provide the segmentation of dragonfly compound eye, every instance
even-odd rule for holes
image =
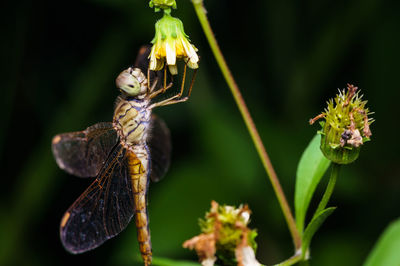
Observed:
[[[120,73],[116,80],[116,86],[130,96],[136,96],[140,94],[141,92],[141,85],[137,78],[133,75],[132,70],[133,69],[129,68]]]

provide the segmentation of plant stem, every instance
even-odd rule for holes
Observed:
[[[284,261],[278,264],[274,265],[275,266],[288,266],[293,265],[297,263],[301,260],[302,257],[301,254],[297,254]]]
[[[203,4],[203,0],[192,0],[194,7],[200,23],[219,66],[226,81],[231,91],[249,132],[266,171],[272,185],[289,228],[296,250],[298,250],[301,246],[301,238],[296,226],[296,224],[289,206],[277,176],[266,151],[250,114],[238,87],[230,71],[218,45],[206,15],[206,11]]]
[[[340,168],[341,165],[336,163],[332,163],[332,169],[329,181],[326,189],[324,193],[323,197],[320,202],[316,211],[313,218],[320,212],[325,209],[326,206],[332,194],[337,178],[339,174]]]

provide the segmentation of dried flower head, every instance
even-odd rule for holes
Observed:
[[[202,218],[199,222],[202,234],[186,241],[183,245],[186,248],[195,249],[199,257],[200,261],[205,262],[215,261],[215,255],[222,261],[224,265],[237,265],[241,266],[260,265],[255,258],[255,251],[257,247],[255,240],[257,234],[256,230],[250,230],[247,226],[250,221],[250,211],[247,205],[241,206],[237,208],[230,206],[220,206],[213,200],[210,212],[207,213],[204,220]]]
[[[185,34],[182,21],[177,18],[173,17],[164,12],[164,16],[156,23],[155,28],[156,33],[152,43],[153,44],[149,58],[150,58],[150,70],[157,71],[162,69],[166,61],[170,71],[173,75],[177,74],[176,60],[182,58],[189,68],[197,69],[199,58],[196,52],[197,48],[193,45],[190,42],[187,35]]]
[[[372,134],[370,129],[370,125],[374,120],[368,117],[371,113],[366,106],[367,101],[363,101],[359,93],[358,88],[348,83],[347,87],[347,91],[341,90],[334,100],[328,101],[328,105],[324,112],[310,120],[310,124],[321,118],[325,118],[325,122],[321,122],[322,130],[320,131],[321,135],[321,149],[324,155],[330,160],[336,163],[343,164],[347,164],[352,162],[358,158],[361,146],[367,141],[369,141]]]

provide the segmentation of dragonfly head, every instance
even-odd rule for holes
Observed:
[[[125,70],[120,73],[116,80],[116,85],[119,89],[125,93],[130,96],[137,96],[146,93],[147,89],[147,81],[145,76],[139,68],[135,68],[129,67],[129,68]]]

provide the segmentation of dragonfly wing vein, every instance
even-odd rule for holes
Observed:
[[[95,248],[110,238],[118,234],[125,228],[132,218],[135,210],[134,205],[131,181],[129,175],[126,159],[126,151],[120,144],[114,148],[95,181],[89,187],[73,204],[67,211],[62,220],[60,227],[60,234],[62,242],[65,248],[72,253],[81,253]]]
[[[118,142],[119,137],[111,122],[102,122],[89,127],[83,131],[60,134],[55,136],[52,143],[52,150],[57,163],[60,168],[73,175],[81,177],[92,177],[97,176],[112,149]]]

